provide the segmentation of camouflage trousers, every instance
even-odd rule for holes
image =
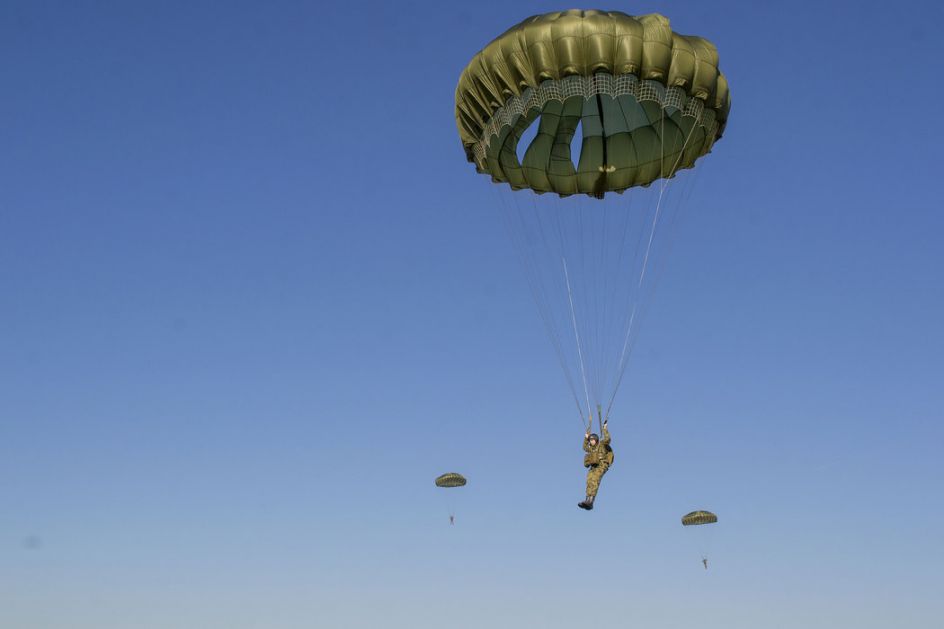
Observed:
[[[598,491],[600,482],[602,478],[607,471],[609,466],[605,462],[591,467],[587,471],[586,495],[594,498]]]

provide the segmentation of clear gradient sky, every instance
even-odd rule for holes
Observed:
[[[408,2],[6,2],[0,7],[0,626],[11,629],[570,628],[580,626],[727,629],[931,628],[943,616],[944,282],[941,107],[944,10],[939,2],[623,2],[599,8],[668,15],[675,30],[714,40],[734,94],[730,125],[710,156],[687,208],[611,421],[617,458],[591,514],[576,509],[583,488],[579,424],[485,179],[465,161],[453,120],[454,83],[469,58],[489,40],[528,15],[569,7],[546,1]],[[678,517],[701,506],[720,514],[707,573]],[[432,478],[449,469],[467,474],[454,528]]]

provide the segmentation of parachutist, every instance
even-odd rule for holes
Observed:
[[[595,434],[591,434],[588,430],[585,434],[583,445],[583,450],[587,453],[584,457],[584,466],[588,469],[586,487],[586,499],[578,504],[579,508],[592,511],[595,498],[599,488],[600,481],[614,461],[614,454],[610,445],[611,439],[606,421],[602,426],[603,441]]]
[[[712,527],[718,520],[717,515],[709,511],[703,510],[696,510],[688,513],[681,517],[681,522],[684,527],[696,527],[706,533],[711,531]],[[702,549],[700,553],[702,558],[701,560],[706,571],[708,568],[708,560],[707,551],[704,537],[702,537]],[[701,529],[707,525],[708,529]]]
[[[506,222],[580,415],[594,402],[608,401],[608,414],[624,376],[638,331],[637,306],[647,307],[643,296],[653,293],[664,248],[679,202],[668,202],[667,187],[677,174],[696,167],[724,133],[732,104],[728,82],[718,66],[717,47],[705,38],[673,33],[669,19],[659,14],[632,16],[622,12],[574,9],[531,16],[506,30],[468,61],[455,90],[455,118],[464,154],[476,171],[507,190],[500,202],[515,207],[517,217]],[[592,510],[599,483],[614,460],[607,433],[590,444],[590,423],[585,435],[587,493],[579,508]],[[638,199],[648,207],[632,211],[615,197],[624,193]],[[571,271],[567,259],[578,262]]]
[[[434,480],[436,487],[453,490],[457,488],[465,486],[467,482],[466,478],[460,474],[454,472],[450,472],[441,475]],[[454,525],[455,516],[453,512],[453,509],[450,505],[449,512],[449,519],[450,525]]]

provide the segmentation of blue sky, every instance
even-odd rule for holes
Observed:
[[[733,91],[732,116],[688,203],[611,422],[617,457],[592,515],[573,506],[582,495],[581,436],[570,398],[496,210],[490,184],[464,160],[453,118],[453,90],[462,67],[483,44],[528,15],[565,8],[552,2],[230,3],[5,2],[0,9],[0,584],[0,625],[21,629],[571,627],[590,619],[613,627],[929,627],[943,613],[941,518],[944,298],[940,175],[940,4],[655,2],[601,8],[667,15],[675,30],[714,40]],[[677,518],[704,505],[720,514],[707,574]],[[453,468],[471,479],[456,500],[457,526],[431,478]]]

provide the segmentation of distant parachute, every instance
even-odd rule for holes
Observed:
[[[452,472],[443,474],[435,479],[436,486],[444,488],[449,488],[465,486],[467,482],[466,478],[460,474]]]
[[[440,475],[440,476],[435,479],[435,486],[442,488],[453,488],[462,487],[467,484],[467,479],[459,473],[451,472]],[[455,512],[451,501],[450,499],[449,510],[450,511],[449,520],[451,525],[455,524]],[[451,497],[452,492],[449,492]]]
[[[698,510],[689,513],[683,516],[681,521],[684,526],[702,525],[716,523],[718,520],[717,516],[713,513],[708,511]]]
[[[686,527],[695,526],[699,526],[717,523],[718,519],[714,513],[704,510],[697,510],[684,515],[681,519],[682,525]],[[700,530],[695,536],[704,568],[707,570],[708,566],[708,555],[711,539],[711,533],[714,527],[708,527]]]

